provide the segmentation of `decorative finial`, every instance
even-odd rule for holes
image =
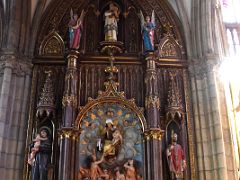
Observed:
[[[172,34],[172,30],[173,26],[169,23],[165,24],[164,23],[164,28],[166,32],[167,37],[168,36],[171,36]]]
[[[52,78],[52,71],[45,71],[46,77],[46,78],[42,91],[40,95],[40,99],[37,106],[37,112],[36,114],[37,118],[41,118],[53,116],[55,115],[55,102],[54,93],[53,82],[51,76]]]
[[[109,73],[108,81],[109,79],[110,81],[114,79],[114,74],[118,73],[118,70],[116,66],[115,67],[113,63],[115,60],[115,58],[111,52],[109,59],[110,65],[111,66],[107,66],[105,70],[106,73]]]
[[[180,119],[183,111],[182,102],[182,98],[180,94],[179,89],[175,81],[176,81],[177,72],[171,72],[169,73],[170,79],[168,93],[167,97],[167,101],[166,114],[168,119],[169,117],[169,115],[172,119],[176,116],[177,114]]]

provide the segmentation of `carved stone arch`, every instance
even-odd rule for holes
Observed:
[[[63,40],[59,34],[55,31],[51,32],[44,38],[44,39],[41,44],[39,51],[39,56],[56,57],[63,57],[64,53],[64,44]]]
[[[182,55],[181,45],[171,36],[167,36],[169,35],[166,36],[162,39],[161,40],[158,46],[158,57],[163,58],[168,58],[181,59],[183,58]]]

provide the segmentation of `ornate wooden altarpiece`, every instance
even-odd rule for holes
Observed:
[[[114,174],[118,169],[122,172],[126,171],[125,164],[132,160],[139,179],[170,179],[166,155],[166,150],[171,141],[171,135],[173,131],[179,135],[178,143],[183,147],[187,163],[187,168],[184,173],[184,179],[196,179],[194,141],[192,129],[192,122],[190,111],[190,103],[186,55],[184,43],[179,21],[169,6],[166,1],[152,0],[117,0],[113,1],[105,0],[86,0],[82,1],[72,0],[58,0],[51,3],[41,22],[36,42],[30,106],[28,135],[27,144],[33,139],[39,129],[44,126],[49,128],[51,132],[52,147],[51,160],[48,173],[49,179],[82,179],[90,173],[90,168],[93,163],[100,160],[107,145],[104,141],[108,122],[117,130],[122,139],[118,148],[114,147],[115,152],[109,153],[99,165],[102,171],[106,170],[110,174]],[[117,54],[105,54],[101,52],[109,48],[109,44],[104,44],[103,14],[111,2],[115,3],[121,10],[118,25],[118,39],[121,43],[118,47]],[[154,10],[156,14],[155,47],[155,52],[143,52],[141,29],[138,14],[140,10],[147,16]],[[68,22],[70,17],[69,13],[71,9],[79,14],[83,8],[86,12],[84,20],[82,37],[79,50],[75,51],[68,49]],[[26,164],[24,170],[24,179],[29,179],[31,172],[31,167]],[[30,150],[27,145],[26,150],[26,160]]]

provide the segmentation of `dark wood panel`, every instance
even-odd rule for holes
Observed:
[[[93,64],[81,64],[79,71],[80,78],[79,85],[80,89],[79,90],[79,101],[81,106],[85,105],[87,101],[88,97],[95,98],[96,98],[99,90],[104,90],[104,83],[107,79],[107,76],[104,71],[107,65],[99,64],[91,65]],[[128,99],[133,98],[135,98],[138,106],[144,106],[144,101],[143,97],[144,91],[144,84],[143,71],[142,66],[138,65],[117,65],[119,72],[117,76],[117,79],[120,84],[119,89],[120,91],[124,91],[126,96]]]

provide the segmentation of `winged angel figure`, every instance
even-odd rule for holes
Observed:
[[[140,9],[140,17],[142,33],[144,45],[144,50],[145,52],[150,51],[154,51],[154,30],[156,26],[155,23],[155,14],[153,9],[152,14],[151,19],[150,16],[146,16],[146,17],[144,20],[144,17],[142,12]],[[145,20],[146,19],[146,22]]]
[[[70,15],[71,18],[68,24],[69,30],[69,45],[70,49],[78,49],[80,44],[80,41],[83,29],[83,20],[85,15],[85,11],[83,9],[80,16],[80,17],[76,14],[74,14],[72,9],[71,8]]]

